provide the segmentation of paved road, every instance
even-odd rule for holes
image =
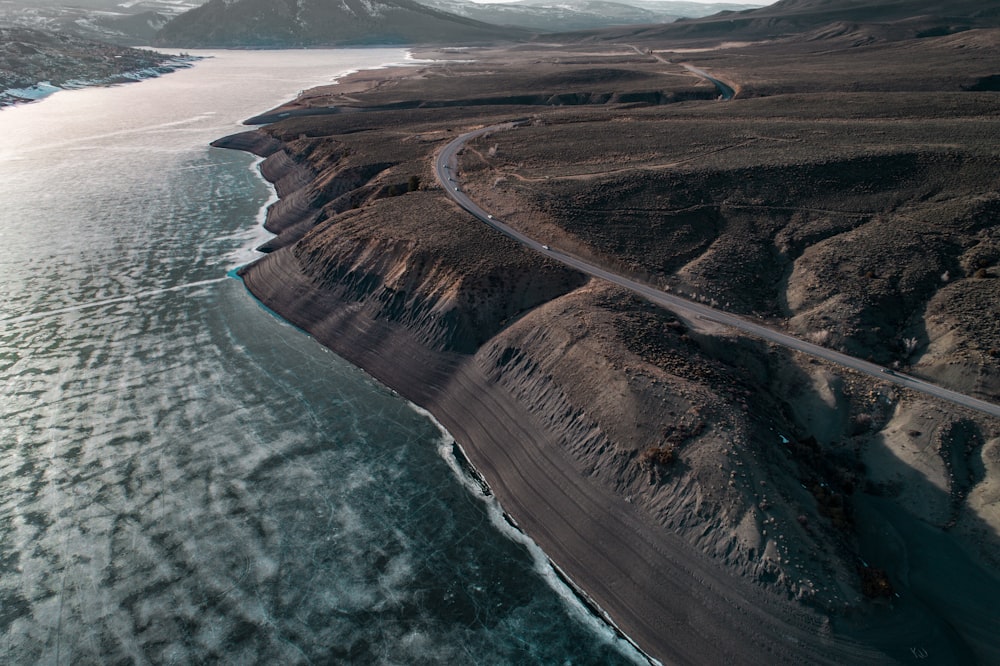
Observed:
[[[733,87],[726,83],[718,79],[713,77],[703,70],[688,64],[681,65],[689,71],[706,80],[715,85],[722,99],[727,101],[733,99],[735,95],[735,91]],[[657,59],[663,61],[657,55]]]
[[[699,77],[713,84],[719,92],[721,99],[728,101],[733,99],[736,93],[735,89],[727,83],[710,75],[706,71],[689,64],[681,64],[682,67]],[[636,46],[630,46],[634,51],[640,55],[647,56],[672,67],[677,65],[652,51],[643,50]]]
[[[463,208],[486,224],[527,247],[577,270],[628,289],[650,301],[688,318],[696,318],[728,326],[782,346],[802,352],[913,390],[939,398],[995,417],[1000,418],[1000,406],[934,384],[905,374],[894,372],[876,364],[805,341],[733,314],[710,307],[655,288],[607,270],[595,264],[543,244],[508,226],[483,209],[463,192],[457,173],[457,155],[468,141],[485,134],[514,129],[523,121],[513,121],[509,123],[486,127],[461,135],[448,144],[440,153],[435,164],[436,176],[451,197]]]

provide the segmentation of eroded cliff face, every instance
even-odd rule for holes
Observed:
[[[370,193],[362,207],[341,212],[312,205],[285,220],[310,230],[244,271],[247,286],[272,308],[413,400],[438,407],[453,399],[448,388],[461,367],[528,415],[579,478],[600,486],[614,500],[638,509],[651,526],[681,536],[689,546],[740,576],[828,610],[861,602],[858,553],[846,499],[850,487],[861,483],[854,451],[843,445],[840,453],[821,450],[821,444],[848,439],[853,418],[884,419],[884,409],[849,396],[862,391],[833,381],[817,367],[749,339],[694,331],[687,323],[624,292],[588,279],[485,229],[432,188],[386,197],[377,179],[399,179],[387,169],[372,169],[348,194]],[[280,183],[285,202],[314,197],[320,183],[347,178],[337,167],[320,173],[278,149],[264,163],[265,174]],[[801,416],[778,396],[797,393]],[[290,210],[279,202],[271,213]],[[352,163],[349,173],[364,171]]]
[[[489,231],[451,203],[414,161],[368,159],[339,139],[297,137],[289,144],[274,130],[229,142],[268,156],[262,169],[283,197],[269,212],[269,227],[280,234],[266,246],[272,253],[242,271],[248,288],[274,310],[408,398],[431,410],[465,447],[512,515],[579,583],[614,613],[656,602],[663,560],[647,556],[625,565],[609,583],[608,568],[585,563],[621,557],[617,543],[663,539],[651,552],[682,552],[722,586],[751,584],[747,598],[767,589],[763,604],[784,599],[802,612],[837,617],[875,612],[866,597],[886,598],[911,562],[900,551],[882,552],[870,537],[885,507],[857,500],[862,495],[906,506],[907,514],[958,533],[972,546],[970,569],[987,559],[994,538],[986,531],[1000,519],[980,461],[995,456],[999,434],[974,419],[942,422],[890,388],[700,322],[685,322],[624,292],[570,270]],[[630,632],[656,640],[653,628],[624,620]],[[626,535],[605,536],[600,526],[619,522]],[[620,589],[632,589],[628,603],[616,605]]]
[[[846,599],[856,601],[851,539],[833,527],[809,495],[796,485],[798,480],[827,470],[798,468],[790,441],[773,431],[776,423],[786,422],[774,412],[776,405],[767,393],[768,368],[758,378],[746,372],[736,356],[766,352],[749,342],[731,338],[727,344],[745,348],[726,361],[713,354],[713,345],[677,319],[621,291],[597,282],[542,306],[488,342],[475,358],[488,378],[513,395],[553,432],[580,474],[604,486],[617,497],[639,508],[653,525],[682,537],[689,545],[739,575],[788,595],[832,608]],[[815,566],[817,553],[824,553],[824,567]]]
[[[583,283],[583,276],[541,258],[503,238],[491,238],[465,216],[444,206],[430,218],[415,214],[417,210],[439,207],[439,196],[426,192],[415,192],[403,196],[384,199],[368,207],[343,214],[318,225],[301,240],[282,252],[308,282],[311,288],[352,304],[370,318],[402,327],[431,350],[471,353],[515,318]]]
[[[922,39],[906,48],[788,53],[788,44],[715,50],[696,56],[749,91],[781,93],[724,104],[624,105],[579,94],[602,90],[603,62],[641,77],[612,77],[620,93],[699,88],[681,67],[628,48],[620,52],[478,52],[476,60],[317,90],[263,117],[276,122],[252,140],[283,196],[268,215],[272,254],[244,272],[248,288],[285,317],[436,416],[459,441],[516,522],[640,644],[670,663],[881,663],[912,658],[908,647],[932,641],[931,653],[987,663],[1000,661],[994,626],[1000,527],[1000,425],[995,420],[738,335],[701,319],[682,321],[606,285],[566,271],[490,232],[456,208],[434,182],[433,154],[462,131],[520,120],[515,131],[493,132],[466,143],[452,175],[482,208],[543,243],[810,339],[991,400],[997,398],[997,242],[995,100],[974,85],[997,37],[968,30],[958,38]],[[558,84],[560,107],[519,95]],[[856,64],[874,56],[887,64],[859,80]]]

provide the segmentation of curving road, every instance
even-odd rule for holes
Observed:
[[[688,64],[683,64],[682,67],[713,84],[719,92],[722,100],[727,101],[732,100],[735,96],[736,92],[733,87],[719,79],[713,77],[703,70]],[[653,56],[662,62],[667,62],[658,56]]]
[[[565,265],[628,289],[648,300],[687,318],[697,318],[731,327],[784,347],[796,350],[916,391],[939,398],[1000,419],[1000,406],[905,374],[895,372],[873,363],[808,342],[733,314],[691,301],[610,271],[578,257],[543,244],[501,222],[477,204],[463,192],[457,174],[457,155],[469,140],[498,131],[513,130],[524,121],[511,121],[462,134],[445,146],[438,156],[435,165],[436,176],[451,198],[464,209],[489,226],[529,248]]]
[[[727,101],[732,100],[736,94],[735,88],[727,83],[710,75],[706,71],[689,64],[680,63],[683,68],[703,79],[713,84],[717,89],[722,100]],[[650,57],[657,61],[666,65],[675,66],[676,63],[671,62],[653,51],[645,51],[634,45],[629,47],[634,50],[637,54]]]

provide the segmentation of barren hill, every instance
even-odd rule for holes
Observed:
[[[755,41],[786,38],[842,37],[846,35],[861,35],[860,42],[939,36],[974,29],[1000,26],[1000,2],[996,0],[889,0],[881,3],[864,0],[781,0],[770,6],[738,12],[724,12],[704,18],[682,19],[672,24],[638,29],[618,29],[592,33],[592,37],[605,40],[629,39],[633,40],[694,39],[714,39]]]
[[[994,606],[1000,591],[1000,421],[896,387],[885,377],[908,373],[995,402],[1000,399],[1000,219],[997,89],[997,3],[800,1],[671,26],[600,32],[611,43],[545,44],[433,54],[462,60],[380,81],[360,74],[348,85],[311,91],[266,117],[283,121],[222,143],[269,156],[263,167],[283,198],[268,214],[272,253],[243,272],[248,287],[271,307],[438,417],[463,445],[509,513],[627,634],[657,658],[669,663],[901,663],[930,656],[936,663],[1000,663]],[[557,254],[575,255],[797,336],[883,364],[885,375],[863,376],[695,317],[666,313],[615,288],[550,265]],[[457,187],[491,215],[545,246],[531,254],[457,210],[440,185]],[[430,164],[456,134],[488,125],[497,129],[467,142],[449,172],[454,185],[435,182]],[[734,100],[720,103],[707,74],[738,90]]]
[[[471,140],[452,173],[462,190],[499,219],[556,250],[582,256],[801,336],[994,401],[1000,396],[998,292],[996,104],[988,85],[995,73],[998,30],[973,31],[856,46],[812,41],[670,52],[673,42],[649,43],[653,53],[624,44],[464,50],[446,67],[354,77],[346,84],[312,91],[266,116],[284,121],[222,143],[270,155],[263,167],[283,198],[268,214],[271,253],[243,274],[250,289],[275,310],[432,413],[455,435],[517,523],[645,649],[671,663],[888,663],[926,653],[954,663],[996,663],[1000,647],[992,630],[999,508],[1000,423],[704,322],[676,317],[600,282],[567,272],[484,228],[449,202],[430,169],[436,152],[464,130],[522,119],[517,128]],[[715,89],[681,66],[688,61],[741,89],[734,102],[717,103]]]
[[[525,32],[515,29],[502,28],[427,7],[410,0],[213,0],[175,18],[160,31],[157,40],[159,44],[184,47],[276,47],[428,43],[447,43],[492,40],[525,36]]]

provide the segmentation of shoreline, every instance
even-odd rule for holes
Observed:
[[[473,358],[428,350],[397,327],[361,316],[347,303],[309,290],[287,265],[288,252],[278,251],[240,271],[247,289],[268,308],[412,403],[432,414],[462,447],[471,464],[483,475],[506,514],[535,542],[557,569],[610,617],[613,625],[655,663],[823,664],[884,662],[884,656],[861,645],[822,636],[820,619],[809,612],[795,610],[714,566],[674,535],[653,530],[635,508],[578,474],[569,458],[545,427],[504,389],[488,380]]]
[[[416,71],[404,96],[396,92],[408,76],[395,69],[349,77],[353,99],[329,87],[306,92],[269,113],[302,110],[304,115],[322,115],[342,104],[386,113],[300,120],[225,137],[212,144],[267,155],[260,168],[281,197],[267,213],[265,227],[279,235],[264,245],[268,255],[243,271],[245,285],[261,303],[434,418],[460,445],[465,457],[497,497],[510,521],[540,546],[553,570],[645,653],[665,663],[905,663],[910,646],[963,655],[982,619],[921,607],[917,585],[905,585],[899,602],[865,604],[852,584],[854,570],[867,562],[822,557],[842,541],[807,531],[801,543],[781,542],[786,535],[770,529],[773,517],[758,525],[761,491],[752,491],[748,500],[726,496],[724,475],[729,464],[729,487],[745,462],[753,466],[748,478],[765,477],[796,517],[797,487],[827,470],[799,466],[792,477],[755,459],[769,441],[764,417],[720,419],[718,437],[690,455],[695,466],[666,484],[644,482],[633,466],[647,439],[684,424],[658,425],[671,410],[647,421],[635,415],[632,400],[655,411],[660,401],[674,409],[692,409],[682,396],[672,402],[632,381],[631,363],[612,323],[622,310],[604,305],[622,297],[599,281],[555,276],[543,259],[501,234],[485,233],[435,185],[395,198],[408,175],[425,171],[452,131],[510,120],[503,110],[459,112],[442,119],[403,108],[421,97],[427,69]],[[677,382],[674,395],[696,390],[692,404],[713,408],[714,387],[656,373],[649,376]],[[351,170],[385,167],[381,160],[398,158],[406,165],[377,179]],[[331,168],[323,161],[346,145],[362,157]],[[874,560],[877,566],[908,567],[904,559],[920,545],[908,543],[899,563],[890,552]],[[955,616],[966,626],[959,638],[948,634],[942,619]],[[534,301],[516,288],[522,277],[538,287]],[[492,300],[494,280],[504,272],[513,276]],[[438,148],[401,150],[410,139]],[[635,434],[620,417],[638,418]],[[605,388],[623,402],[611,408]],[[351,136],[362,129],[373,133],[359,140]],[[599,345],[588,349],[579,332]],[[729,442],[742,452],[729,458]],[[755,433],[762,438],[742,448]]]
[[[678,536],[654,525],[635,507],[586,476],[560,442],[560,433],[552,431],[514,395],[487,376],[475,355],[431,350],[402,325],[367,317],[347,295],[318,290],[299,269],[289,244],[281,243],[266,256],[238,271],[247,289],[266,307],[410,402],[432,414],[462,447],[468,460],[486,480],[503,509],[573,584],[606,613],[616,627],[647,656],[664,663],[854,663],[879,663],[886,654],[848,639],[824,636],[822,618],[810,610],[783,601],[726,572]],[[296,200],[298,191],[308,183],[307,169],[290,161],[279,140],[255,129],[217,140],[211,145],[250,152],[265,158],[260,170],[282,196],[268,213],[266,227],[272,231],[291,228],[314,213],[308,202]]]
[[[662,663],[647,652],[614,621],[613,617],[548,554],[506,509],[487,478],[476,465],[466,448],[438,418],[434,413],[400,392],[396,386],[385,381],[337,349],[315,337],[312,332],[286,317],[251,289],[245,278],[244,272],[268,256],[256,248],[247,252],[257,252],[260,256],[230,270],[228,275],[241,281],[244,288],[268,314],[294,326],[359,369],[372,379],[388,389],[407,402],[410,408],[430,420],[442,435],[442,447],[457,449],[447,453],[439,449],[439,453],[460,483],[479,500],[490,506],[490,514],[499,513],[493,525],[507,537],[524,545],[539,568],[544,567],[545,571],[538,570],[539,574],[560,597],[587,621],[593,622],[592,630],[599,634],[606,632],[601,638],[612,644],[619,642],[624,644],[617,647],[623,656],[636,662],[657,665]],[[271,237],[259,239],[263,241],[258,247],[267,247],[277,236],[267,225],[271,208],[282,201],[278,183],[282,180],[278,173],[264,166],[268,157],[275,153],[262,154],[274,149],[281,150],[278,144],[267,141],[242,143],[237,141],[238,147],[229,144],[224,147],[248,152],[257,158],[250,167],[270,188],[272,193],[257,215],[258,228]],[[387,68],[356,71],[344,76],[373,71],[386,72]],[[243,134],[263,137],[251,131]],[[271,181],[267,173],[277,179]]]
[[[284,315],[270,303],[261,298],[247,283],[244,273],[255,263],[268,256],[264,254],[246,263],[232,268],[226,275],[240,281],[247,292],[269,315],[293,326],[362,371],[369,377],[405,400],[411,409],[431,421],[441,434],[440,455],[456,477],[476,499],[487,504],[495,527],[508,538],[516,541],[526,547],[537,567],[545,567],[546,571],[536,571],[556,593],[577,613],[599,626],[590,627],[598,634],[606,632],[601,638],[611,644],[621,642],[625,645],[615,646],[625,658],[655,666],[662,663],[649,654],[615,623],[611,615],[562,569],[504,507],[490,483],[459,441],[435,414],[400,392],[396,386],[387,382],[333,346],[320,340],[308,329],[301,326]],[[268,208],[281,201],[276,182],[267,178],[262,167],[267,158],[251,150],[245,150],[258,157],[250,167],[271,187],[272,194],[257,215],[258,228],[272,235],[262,245],[276,237],[266,226]],[[443,447],[457,449],[458,455],[453,451],[445,453]],[[625,650],[632,650],[636,654],[627,654]],[[499,518],[494,517],[494,512],[499,513]]]
[[[106,78],[89,80],[73,80],[63,85],[55,85],[47,81],[39,81],[27,88],[14,88],[0,89],[0,110],[6,107],[39,102],[58,92],[98,87],[121,85],[135,83],[173,73],[179,70],[189,68],[204,57],[179,55],[167,57],[157,65],[134,70]]]
[[[587,593],[574,582],[517,523],[515,519],[503,508],[488,481],[470,459],[464,448],[432,413],[407,400],[411,409],[430,420],[443,433],[439,453],[459,481],[474,496],[488,506],[495,528],[509,538],[523,545],[529,551],[540,575],[552,589],[588,621],[594,623],[593,630],[598,633],[607,632],[602,638],[610,643],[624,642],[636,654],[622,654],[627,658],[641,659],[644,664],[659,665],[657,660],[642,650]]]

